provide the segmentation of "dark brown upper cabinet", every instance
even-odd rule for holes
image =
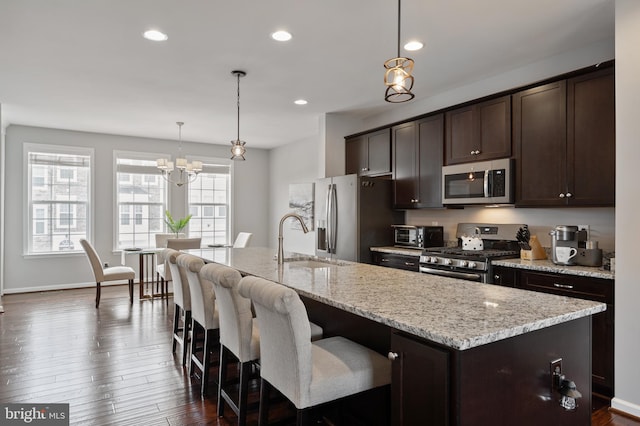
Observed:
[[[391,173],[391,152],[390,129],[388,128],[382,130],[346,139],[345,143],[346,147],[346,174],[357,174],[360,176],[374,176],[387,175]]]
[[[397,125],[392,128],[392,148],[394,191],[394,207],[400,209],[419,208],[442,207],[441,193],[442,189],[441,177],[444,122],[444,114],[439,114],[430,117]]]
[[[446,126],[445,135],[446,139],[445,160],[446,165],[479,161],[499,158],[510,157],[512,152],[511,147],[511,96],[504,96],[498,98],[463,107],[446,112],[445,122]]]
[[[613,206],[615,202],[615,96],[613,67],[603,70],[543,85],[519,92],[513,96],[513,137],[517,160],[516,171],[516,206]]]

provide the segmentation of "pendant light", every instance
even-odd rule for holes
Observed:
[[[202,171],[203,165],[201,161],[193,161],[189,163],[186,158],[182,156],[182,148],[181,129],[185,122],[176,122],[179,129],[179,143],[178,154],[174,162],[163,158],[157,159],[157,167],[161,172],[164,179],[180,187],[195,180],[198,174]]]
[[[232,155],[231,159],[236,160],[245,160],[244,154],[246,153],[245,142],[240,140],[240,135],[239,137],[240,129],[240,78],[246,76],[246,72],[237,70],[230,72],[237,77],[237,137],[235,141],[231,141],[232,146],[231,151]]]
[[[414,81],[412,74],[414,63],[412,59],[400,56],[401,20],[401,0],[398,0],[398,32],[397,57],[387,60],[384,64],[386,71],[384,76],[384,80],[386,88],[385,95],[385,101],[392,103],[399,103],[408,101],[416,97],[411,91]]]

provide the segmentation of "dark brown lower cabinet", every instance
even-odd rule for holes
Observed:
[[[411,256],[387,253],[373,251],[371,252],[373,261],[372,263],[376,265],[401,269],[417,272],[419,271],[419,256]]]
[[[516,287],[524,289],[608,303],[606,311],[592,316],[593,337],[592,354],[592,378],[594,391],[607,397],[613,397],[614,380],[614,281],[589,277],[520,270]]]
[[[393,425],[449,425],[449,352],[428,345],[403,334],[393,333],[391,337],[391,358],[395,357],[392,369],[392,394],[391,409]]]

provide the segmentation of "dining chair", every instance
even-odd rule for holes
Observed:
[[[135,278],[135,272],[132,268],[125,266],[104,267],[102,262],[96,250],[88,240],[84,239],[80,239],[80,242],[86,254],[93,272],[96,283],[96,298],[95,307],[98,308],[99,306],[101,294],[101,283],[111,281],[128,280],[129,289],[130,303],[133,304],[133,282]]]
[[[236,238],[232,247],[235,248],[243,248],[248,246],[252,236],[252,233],[246,232],[239,232]]]
[[[177,258],[182,254],[178,251],[168,248],[163,251],[164,255],[168,262],[173,282],[174,317],[173,324],[172,349],[172,353],[175,353],[178,342],[182,345],[182,364],[184,367],[186,363],[190,339],[189,336],[191,329],[191,299],[188,281],[184,268],[178,265]]]
[[[184,269],[188,282],[191,299],[191,313],[192,323],[191,344],[190,375],[197,376],[198,371],[201,379],[201,397],[204,398],[208,392],[209,371],[212,365],[211,358],[212,352],[219,344],[219,317],[213,284],[208,280],[200,277],[200,271],[205,262],[200,258],[189,254],[182,254],[177,257],[177,264]],[[202,352],[201,360],[197,355]]]
[[[268,421],[269,392],[274,387],[294,404],[297,410],[297,425],[307,424],[310,420],[309,409],[319,405],[387,385],[391,384],[391,362],[385,356],[343,337],[337,336],[311,342],[309,338],[310,326],[305,307],[297,293],[291,288],[257,277],[245,276],[238,285],[239,293],[253,302],[260,330],[260,363],[261,389],[259,415],[259,425],[266,425]]]

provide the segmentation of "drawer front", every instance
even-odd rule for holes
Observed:
[[[376,256],[376,264],[383,266],[412,271],[419,272],[419,257],[407,256],[383,253],[378,253]]]
[[[520,281],[518,287],[523,289],[549,293],[578,298],[613,304],[614,300],[613,290],[614,288],[614,281],[595,278],[557,274],[553,274],[525,271],[520,271]]]

